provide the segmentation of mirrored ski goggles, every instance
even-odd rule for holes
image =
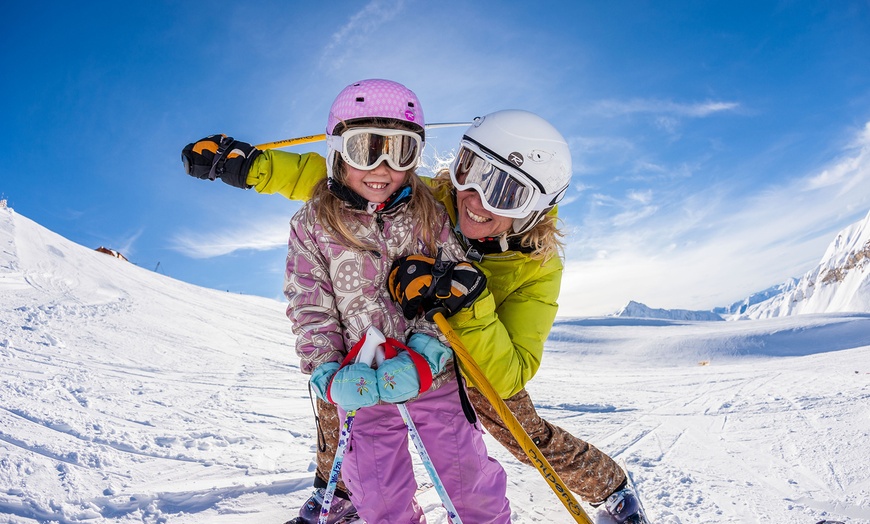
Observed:
[[[362,170],[371,170],[376,168],[382,161],[386,161],[391,168],[398,171],[405,171],[414,167],[419,159],[422,148],[422,140],[420,135],[411,131],[376,128],[353,128],[340,135],[327,137],[328,145],[334,150],[340,152],[343,159],[349,166]]]
[[[458,154],[450,170],[451,179],[455,187],[461,191],[472,189],[477,191],[481,196],[482,203],[485,208],[496,215],[514,218],[522,218],[527,216],[533,211],[545,208],[546,199],[541,199],[542,189],[529,176],[517,168],[509,165],[498,156],[466,138],[462,143]]]

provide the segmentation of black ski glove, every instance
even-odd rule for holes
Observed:
[[[410,255],[396,260],[392,265],[388,280],[388,290],[391,296],[400,306],[405,317],[411,319],[421,312],[431,321],[436,313],[441,312],[447,317],[472,304],[486,287],[486,278],[484,274],[468,262],[456,262],[437,260],[421,255]]]
[[[188,144],[182,151],[182,159],[186,173],[196,178],[213,180],[218,177],[224,182],[232,186],[244,189],[249,187],[246,181],[248,173],[254,161],[262,152],[250,144],[234,140],[233,138],[221,134],[206,137],[194,143]]]

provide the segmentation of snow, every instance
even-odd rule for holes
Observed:
[[[315,437],[306,377],[299,372],[289,323],[282,302],[198,288],[70,242],[7,208],[0,213],[0,522],[282,523],[308,498],[313,468]],[[543,416],[627,463],[656,523],[814,523],[825,518],[870,523],[870,475],[866,474],[870,419],[870,314],[841,312],[728,322],[703,322],[611,317],[563,319],[555,324],[540,371],[528,387]],[[520,464],[487,435],[490,451],[508,470],[510,499],[517,524],[572,521],[536,470]],[[430,523],[445,519],[433,489],[420,494]],[[418,463],[417,479],[425,483],[425,472]]]

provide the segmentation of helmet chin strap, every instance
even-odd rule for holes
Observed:
[[[503,251],[501,252],[509,250],[509,246],[507,240],[507,232],[505,232],[500,235],[497,238],[499,245],[502,250]]]

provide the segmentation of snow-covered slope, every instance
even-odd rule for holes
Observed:
[[[709,321],[722,321],[723,317],[711,311],[700,311],[677,309],[655,309],[634,301],[629,302],[612,316],[619,317],[648,318],[678,320]]]
[[[197,288],[67,241],[8,209],[0,213],[0,523],[281,523],[289,518],[309,494],[315,438],[306,378],[299,372],[290,327],[280,302]],[[811,524],[825,518],[870,523],[870,480],[866,473],[866,449],[870,436],[870,314],[828,314],[733,322],[696,322],[612,317],[562,320],[555,325],[538,374],[527,386],[542,415],[628,464],[656,524],[735,523]],[[507,469],[514,523],[570,523],[567,513],[535,470],[519,463],[487,435],[490,451]],[[444,515],[433,489],[419,496],[430,522],[443,522]],[[416,475],[424,483],[426,474],[418,462]]]
[[[308,394],[303,380],[289,381],[298,374],[288,322],[280,302],[198,288],[140,268],[128,262],[74,244],[8,209],[0,209],[0,365],[4,372],[0,392],[0,521],[19,522],[91,522],[104,520],[164,522],[170,514],[211,508],[228,512],[237,501],[254,495],[289,493],[308,485],[311,441],[294,437],[311,431],[310,411],[300,408]]]
[[[829,246],[817,267],[803,275],[796,283],[786,282],[782,287],[782,292],[765,301],[750,306],[737,317],[741,319],[756,319],[799,314],[841,312],[853,311],[858,312],[870,312],[870,212],[863,220],[855,223],[841,231]]]

